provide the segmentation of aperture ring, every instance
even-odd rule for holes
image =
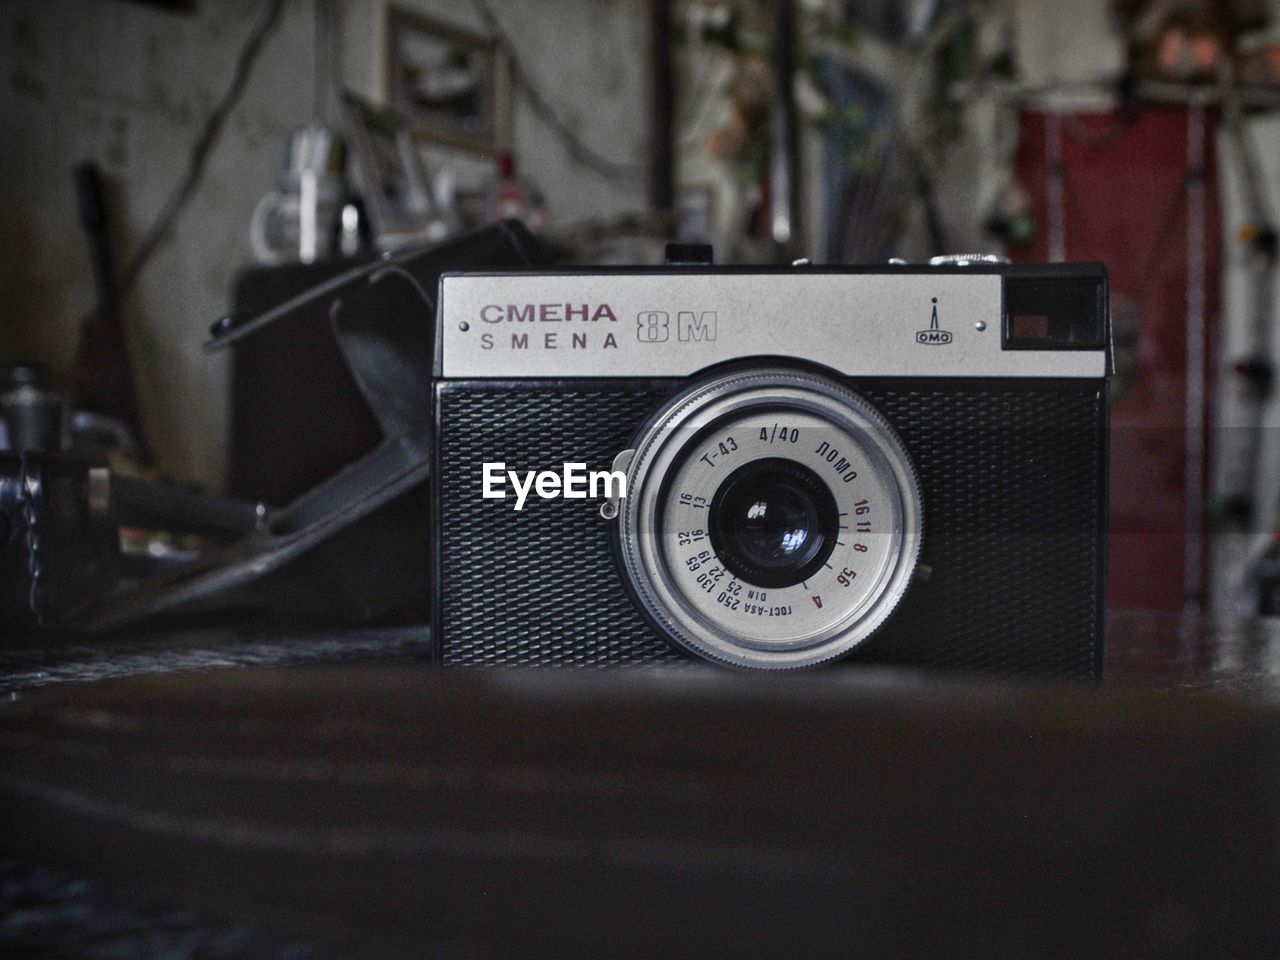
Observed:
[[[628,585],[648,618],[672,643],[701,657],[745,667],[779,669],[807,666],[843,655],[871,635],[906,593],[919,553],[923,521],[919,486],[908,454],[891,427],[869,403],[839,383],[802,369],[766,368],[721,375],[691,384],[664,404],[637,437],[617,530],[619,559]],[[785,576],[767,581],[748,564],[730,562],[710,543],[710,504],[735,469],[769,457],[793,461],[798,469],[821,476],[838,506],[839,537],[819,566],[804,567],[798,584]]]

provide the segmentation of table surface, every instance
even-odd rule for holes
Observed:
[[[0,906],[23,921],[0,925],[0,947],[21,951],[51,941],[64,956],[462,956],[763,953],[901,956],[980,952],[989,956],[1255,955],[1259,939],[1280,945],[1280,622],[1229,623],[1123,611],[1112,616],[1103,682],[1051,683],[853,668],[762,678],[708,668],[468,671],[431,668],[424,634],[416,628],[316,634],[212,630],[8,646],[0,655],[0,806],[4,829]]]
[[[0,647],[0,694],[68,682],[92,681],[118,677],[234,667],[264,667],[319,663],[377,662],[403,664],[430,659],[429,634],[424,627],[374,628],[339,632],[289,631],[226,627],[172,631],[152,631],[100,638],[81,636],[51,641],[33,637]],[[1123,610],[1110,613],[1103,679],[1110,684],[1175,690],[1215,689],[1262,695],[1280,695],[1280,617],[1242,620]]]

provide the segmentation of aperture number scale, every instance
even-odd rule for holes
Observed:
[[[918,555],[921,506],[909,456],[879,411],[845,385],[811,372],[788,367],[739,370],[692,382],[664,403],[637,436],[628,459],[628,495],[620,508],[617,545],[636,600],[674,644],[717,661],[772,669],[818,663],[846,653],[872,633],[902,596]]]
[[[767,590],[740,582],[725,569],[712,549],[705,527],[676,531],[678,546],[695,548],[695,552],[685,558],[685,565],[690,573],[695,574],[698,590],[715,597],[716,602],[730,611],[761,617],[788,617],[793,611],[791,604],[769,604]],[[855,534],[872,534],[872,504],[867,498],[860,498],[852,504],[852,524],[849,511],[841,511],[839,531],[853,530]],[[741,448],[734,435],[725,435],[710,442],[697,459],[713,471]],[[776,422],[760,426],[752,444],[775,444],[798,445],[802,436],[799,428]],[[845,483],[857,476],[845,459],[836,460],[829,442],[823,441],[813,449],[814,456],[835,464],[836,472]],[[852,587],[858,576],[858,570],[845,564],[856,561],[857,557],[850,557],[837,568],[828,561],[823,568],[835,571],[833,587],[841,589]],[[708,497],[689,491],[680,491],[677,499],[679,507],[706,512],[710,505]],[[847,546],[854,555],[865,555],[871,550],[865,542],[855,540]],[[822,589],[808,596],[814,608],[822,609],[825,603]],[[807,592],[812,588],[807,580],[801,584]],[[846,547],[845,541],[836,540],[837,547]]]

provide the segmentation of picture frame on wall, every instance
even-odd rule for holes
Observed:
[[[487,37],[417,12],[392,5],[387,11],[386,88],[388,107],[406,119],[415,136],[455,148],[491,155],[495,154],[503,137],[504,115],[507,110],[509,75],[498,45]]]

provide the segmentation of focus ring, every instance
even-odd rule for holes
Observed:
[[[617,526],[618,555],[624,578],[646,616],[672,643],[701,657],[750,668],[779,669],[807,666],[843,655],[865,640],[887,617],[908,587],[919,553],[923,518],[918,482],[907,451],[890,426],[869,403],[839,383],[801,369],[764,368],[728,373],[691,384],[668,401],[642,428],[628,471],[626,496]],[[768,471],[758,502],[750,490],[733,495],[740,524],[759,519],[759,529],[726,537],[725,519],[710,508],[724,505],[727,489],[771,459],[791,466]],[[743,562],[724,546],[730,540],[764,563]],[[835,540],[809,552],[804,537],[829,533]],[[757,552],[780,545],[783,552],[795,548],[796,560]],[[828,500],[838,505],[838,534],[830,531]],[[768,508],[786,516],[765,519]],[[772,501],[768,489],[782,490]]]

